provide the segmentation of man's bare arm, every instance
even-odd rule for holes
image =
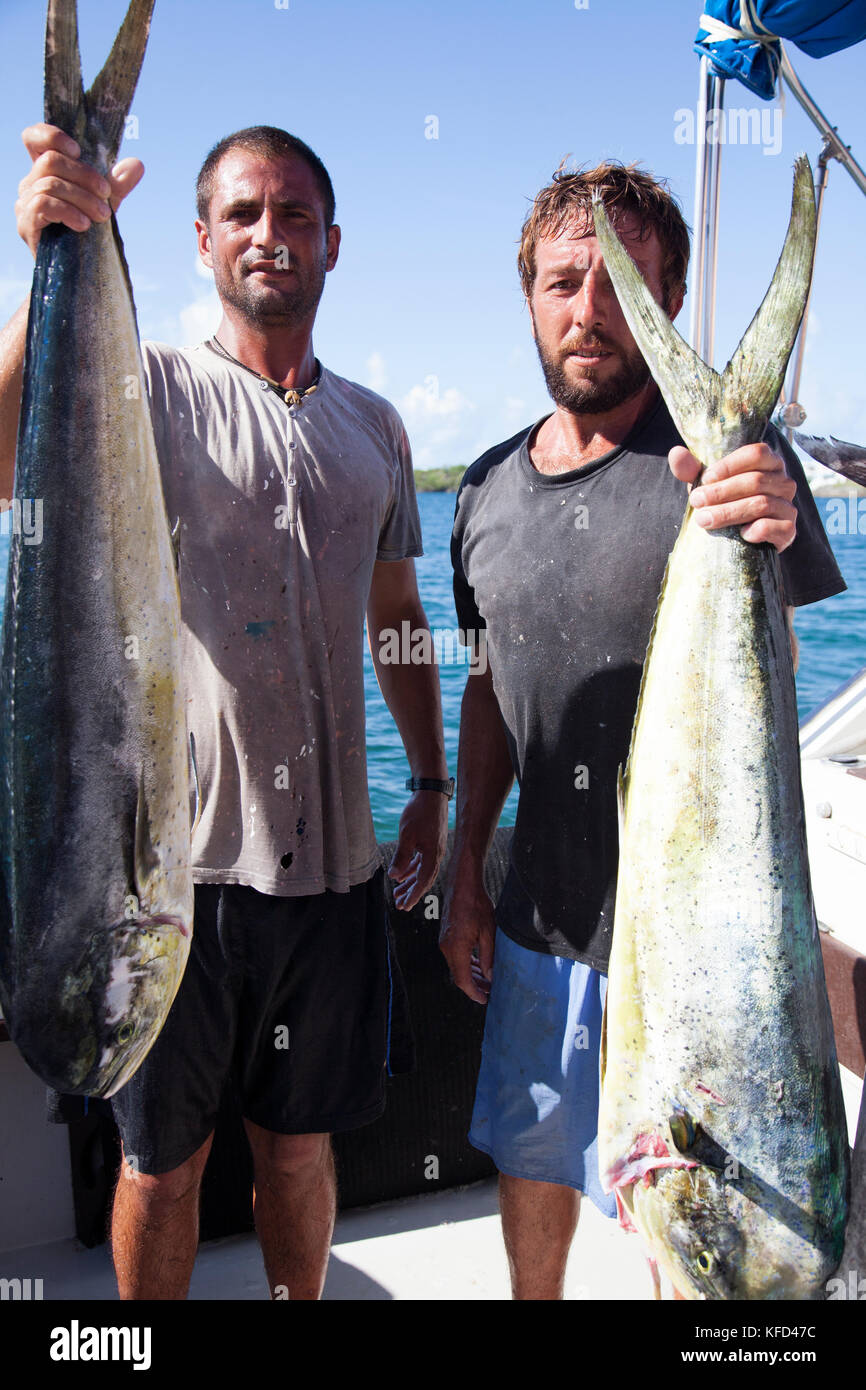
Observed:
[[[106,222],[122,200],[137,184],[145,171],[141,161],[129,157],[119,162],[106,180],[93,168],[81,162],[78,144],[54,126],[39,122],[22,132],[22,139],[33,163],[29,173],[21,180],[15,211],[18,232],[35,258],[43,228],[57,222],[82,233],[95,222]],[[15,454],[20,406],[28,308],[24,303],[0,334],[0,500],[8,501],[12,497]]]
[[[418,664],[383,661],[383,653],[388,650],[386,632],[401,633],[401,623],[409,622],[411,632],[430,631],[418,591],[413,560],[391,562],[376,561],[367,610],[368,639],[379,686],[400,733],[413,776],[445,780],[448,775],[444,744],[438,669],[433,661]],[[395,883],[394,900],[399,909],[407,910],[413,907],[434,880],[445,851],[448,801],[439,791],[417,791],[411,796],[401,817],[397,849],[388,872]]]
[[[462,703],[458,763],[458,796],[456,834],[449,867],[440,946],[448,962],[454,982],[475,1002],[486,1003],[492,969],[495,933],[493,906],[483,884],[484,863],[514,776],[504,728],[489,669],[469,674]]]
[[[9,507],[13,492],[14,467],[23,375],[23,364],[28,314],[29,299],[16,312],[0,334],[0,508]]]

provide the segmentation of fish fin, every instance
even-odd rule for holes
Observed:
[[[717,406],[720,389],[720,378],[684,340],[649,290],[631,257],[611,225],[601,199],[594,195],[593,208],[596,236],[601,246],[606,266],[630,330],[667,403],[680,434],[693,450],[704,429],[707,416]]]
[[[194,791],[194,813],[191,825],[191,835],[195,833],[201,816],[202,803],[200,783],[196,757],[194,733],[190,732],[189,737],[190,761],[192,776],[192,783]]]
[[[596,235],[628,326],[662,393],[683,440],[704,464],[712,460],[703,456],[711,439],[725,454],[739,445],[760,440],[782,386],[787,362],[796,337],[808,293],[815,237],[815,206],[811,170],[805,155],[796,160],[792,206],[787,235],[769,290],[721,377],[688,346],[655,300],[612,226],[598,196],[593,203]]]
[[[726,1150],[709,1135],[699,1122],[696,1122],[689,1112],[678,1107],[668,1120],[672,1141],[679,1153],[703,1166],[720,1171],[725,1171],[729,1156]]]
[[[128,111],[136,88],[148,39],[154,0],[132,0],[107,60],[85,96],[89,129],[96,143],[103,146],[106,164],[109,169],[116,160]]]
[[[46,122],[56,126],[80,142],[85,126],[84,99],[79,45],[76,0],[49,0],[46,24],[44,117]]]
[[[179,516],[170,531],[170,536],[174,557],[175,567],[175,571],[179,576],[180,562],[180,558],[179,554],[181,523]],[[190,738],[192,741],[192,734]]]
[[[788,360],[798,332],[810,287],[816,230],[816,214],[812,171],[807,157],[801,154],[796,158],[791,210],[787,235],[769,289],[722,375],[723,409],[744,417],[760,438],[781,391]]]
[[[144,783],[144,775],[140,773],[136,814],[134,844],[134,882],[139,901],[147,902],[149,898],[147,884],[159,861],[152,839]]]
[[[827,467],[866,488],[866,448],[831,437],[816,437],[794,431],[794,440],[797,445],[812,457]]]
[[[673,1142],[679,1153],[688,1154],[695,1139],[696,1127],[691,1115],[687,1112],[678,1108],[669,1117],[668,1122]]]

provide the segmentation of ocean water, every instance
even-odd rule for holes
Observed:
[[[841,595],[800,609],[795,623],[801,646],[800,666],[797,678],[798,707],[801,719],[828,698],[839,686],[866,665],[866,497],[851,503],[819,498],[818,505],[848,590]],[[400,739],[377,685],[369,651],[365,657],[368,759],[371,800],[378,839],[395,839],[400,813],[408,795],[403,786],[409,771]],[[451,635],[456,631],[456,617],[452,597],[449,541],[455,501],[453,494],[428,493],[418,496],[426,554],[417,563],[419,587],[431,629]],[[446,640],[439,669],[449,769],[456,775],[460,706],[467,673],[465,662]],[[0,613],[2,608],[9,540],[9,512],[0,517]],[[517,796],[513,790],[503,813],[502,824],[513,824]]]
[[[800,642],[800,661],[797,679],[798,710],[801,720],[866,664],[866,497],[841,507],[839,499],[816,499],[848,591],[833,598],[800,608],[794,623]],[[409,774],[402,747],[377,686],[369,653],[366,658],[368,760],[372,803],[378,839],[394,839],[404,799],[403,783]],[[416,563],[420,590],[431,628],[453,629],[456,625],[451,586],[450,537],[455,501],[451,494],[430,493],[418,495],[426,555]],[[456,776],[460,704],[467,674],[465,666],[452,662],[439,665],[449,769]],[[501,824],[513,824],[516,805],[515,789],[505,806]]]

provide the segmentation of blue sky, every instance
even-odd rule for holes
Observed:
[[[204,337],[215,326],[213,289],[196,269],[192,190],[199,165],[210,146],[230,130],[256,122],[283,125],[309,142],[327,164],[335,185],[344,247],[323,299],[315,340],[318,354],[333,370],[378,389],[402,410],[419,466],[464,464],[549,408],[515,271],[516,239],[530,199],[567,153],[581,163],[611,157],[638,161],[671,183],[691,224],[695,145],[682,143],[683,110],[694,107],[699,66],[691,46],[702,6],[689,0],[590,0],[584,9],[571,0],[287,0],[182,0],[157,0],[150,44],[133,110],[140,135],[122,148],[146,162],[146,178],[122,209],[120,223],[130,263],[143,336],[184,344]],[[866,236],[866,200],[839,165],[832,164],[815,280],[806,370],[801,394],[812,429],[866,442],[863,339],[866,311],[862,250]],[[815,162],[819,136],[789,95],[783,114],[768,106],[764,142],[724,147],[717,364],[728,356],[763,295],[784,237],[794,155],[803,148]],[[0,95],[0,175],[9,210],[0,220],[0,314],[5,318],[24,294],[32,271],[29,254],[15,233],[11,204],[27,164],[19,129],[41,115],[44,6],[33,0],[3,0],[0,22],[5,77]],[[819,62],[788,48],[807,87],[866,165],[866,106],[862,45]],[[85,81],[100,67],[125,8],[124,0],[79,0]],[[727,105],[764,107],[743,88],[727,85]]]

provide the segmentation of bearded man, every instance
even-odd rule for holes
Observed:
[[[554,412],[481,456],[466,472],[458,497],[452,542],[455,599],[460,628],[487,644],[487,658],[468,678],[461,715],[456,836],[440,941],[456,984],[488,1011],[470,1140],[498,1164],[504,1238],[515,1299],[559,1299],[583,1192],[611,1217],[615,1202],[600,1185],[596,1148],[601,1025],[614,913],[617,861],[616,777],[627,757],[643,662],[666,563],[689,501],[706,528],[738,526],[747,542],[771,542],[780,553],[788,609],[840,592],[844,587],[797,457],[772,428],[764,443],[741,448],[709,469],[689,493],[700,466],[683,445],[623,317],[594,232],[592,197],[596,191],[655,298],[673,320],[682,307],[689,250],[688,229],[667,189],[636,168],[607,163],[583,173],[561,169],[537,197],[524,225],[518,263],[534,336]],[[514,776],[521,786],[509,870],[495,908],[483,888],[482,864]]]

